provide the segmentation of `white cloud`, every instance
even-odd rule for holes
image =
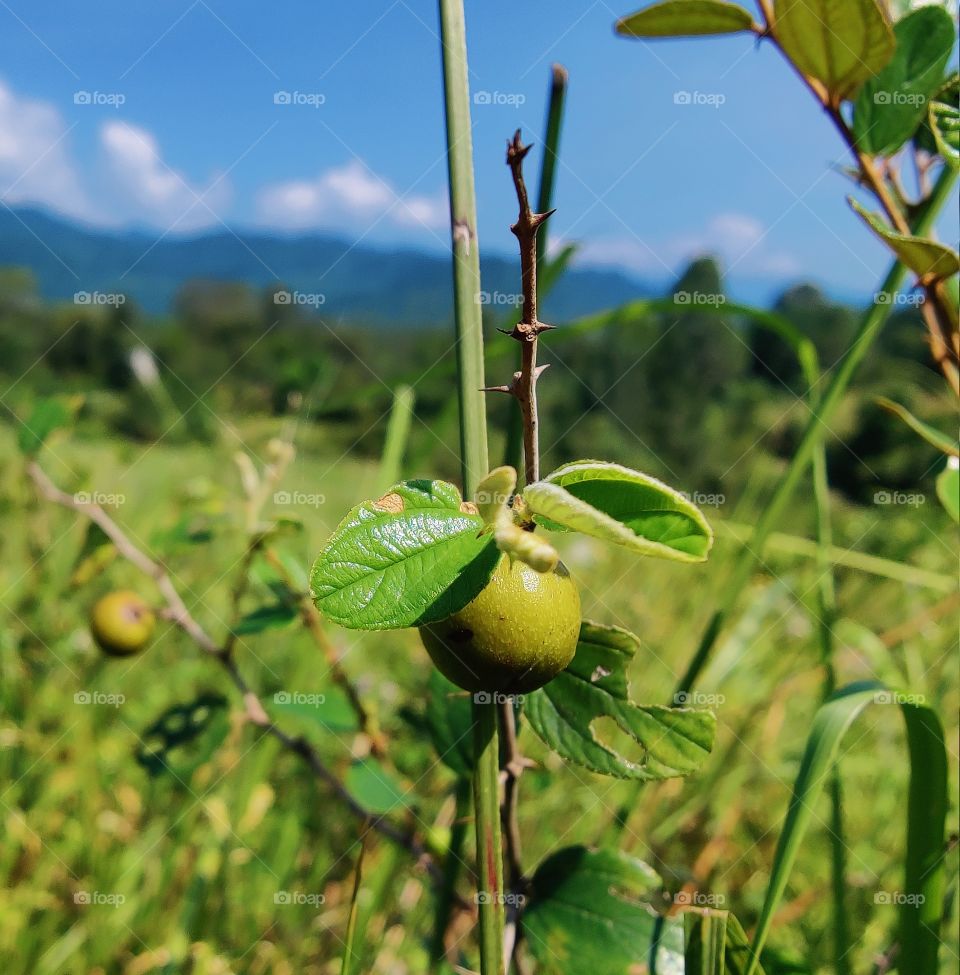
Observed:
[[[69,130],[56,108],[48,103],[17,96],[4,82],[0,81],[0,198],[10,205],[40,204],[76,218],[92,219],[94,212],[67,151]]]
[[[354,160],[342,166],[326,170],[314,179],[290,181],[266,187],[258,193],[257,210],[260,221],[268,226],[287,229],[303,229],[317,227],[339,227],[361,232],[367,227],[357,225],[357,221],[365,221],[368,225],[382,219],[394,225],[435,229],[445,226],[449,220],[446,200],[443,196],[401,195],[385,180],[373,173],[359,161]]]
[[[193,230],[218,223],[222,218],[219,214],[228,206],[232,193],[227,178],[214,175],[205,187],[195,186],[163,160],[156,138],[147,130],[119,121],[110,121],[103,124],[100,131],[101,145],[114,180],[112,187],[118,194],[111,209],[124,211],[131,218],[159,224],[175,231]]]
[[[584,242],[577,259],[583,263],[621,267],[632,272],[659,274],[678,271],[690,260],[705,253],[719,257],[726,270],[733,273],[777,276],[795,274],[801,270],[801,264],[789,254],[772,249],[766,241],[768,230],[760,221],[746,214],[731,212],[714,215],[695,231],[674,235],[661,241],[629,237],[601,238]]]

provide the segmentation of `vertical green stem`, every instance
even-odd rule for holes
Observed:
[[[721,593],[717,608],[708,623],[698,648],[687,669],[677,686],[677,692],[690,692],[707,663],[722,627],[754,570],[768,536],[782,515],[827,429],[827,424],[840,402],[855,371],[875,341],[893,306],[892,302],[875,301],[864,315],[853,342],[838,365],[816,412],[810,419],[791,462],[756,525],[749,544],[742,551]],[[949,166],[945,166],[914,224],[914,233],[924,235],[949,196],[956,174]],[[893,264],[879,290],[890,298],[901,285],[906,273],[905,266],[898,261]]]
[[[480,295],[481,290],[474,179],[464,10],[462,0],[439,0],[445,103],[447,152],[454,274],[454,309],[457,343],[462,475],[464,497],[471,498],[480,480],[488,471],[487,438],[485,413],[483,340]]]
[[[473,728],[475,763],[474,778],[474,801],[477,850],[478,897],[481,967],[481,975],[504,975],[503,946],[504,919],[503,902],[503,869],[499,793],[499,750],[497,726],[497,707],[490,695],[477,695],[473,699]]]
[[[464,497],[471,498],[488,467],[484,392],[484,372],[479,263],[464,11],[462,0],[439,0],[444,83],[449,183],[454,270],[454,307],[456,324],[462,472]],[[474,789],[481,969],[482,975],[503,975],[502,849],[499,808],[499,752],[497,726],[497,706],[492,698],[476,698],[473,704],[475,768]]]
[[[833,627],[837,617],[837,604],[833,566],[830,556],[832,541],[829,488],[825,443],[821,439],[817,444],[812,456],[812,473],[814,504],[816,512],[818,593],[818,628],[822,662],[824,668],[823,701],[827,700],[836,688]],[[831,772],[828,787],[831,804],[831,872],[834,966],[835,975],[850,975],[849,948],[849,932],[846,909],[846,858],[841,783],[839,769],[836,765]],[[816,414],[818,407],[818,377],[813,377],[809,392],[810,409]]]

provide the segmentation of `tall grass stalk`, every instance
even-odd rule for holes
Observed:
[[[892,297],[902,284],[908,270],[897,260],[890,269],[872,305],[863,316],[853,342],[837,366],[816,411],[811,416],[794,455],[782,479],[756,524],[749,545],[742,551],[720,596],[717,608],[709,620],[697,649],[676,689],[677,693],[688,692],[693,688],[707,663],[721,631],[761,556],[765,541],[791,499],[807,467],[811,463],[817,446],[829,431],[828,423],[836,410],[854,373],[877,338],[893,307]],[[949,196],[957,173],[946,165],[939,176],[933,190],[914,221],[913,232],[924,236]]]
[[[464,10],[462,0],[439,0],[445,103],[447,151],[454,273],[454,304],[457,351],[462,476],[464,496],[471,499],[488,468],[484,369],[479,262]],[[503,971],[502,845],[499,809],[499,752],[496,703],[489,697],[473,696],[474,749],[475,757],[474,796],[481,975],[500,975]]]

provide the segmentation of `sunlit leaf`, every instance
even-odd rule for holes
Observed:
[[[713,533],[703,514],[682,494],[652,477],[612,463],[584,460],[565,465],[542,480],[526,487],[522,495],[530,510],[548,527],[558,526],[624,546],[640,554],[688,562],[704,561],[712,543]]]
[[[849,198],[850,205],[861,217],[875,234],[888,245],[902,263],[908,267],[919,277],[930,276],[935,279],[946,279],[960,271],[960,256],[948,246],[927,238],[901,234],[890,229],[879,215],[868,211],[854,199]]]
[[[893,32],[886,16],[877,0],[776,0],[774,11],[774,33],[785,53],[800,70],[823,84],[836,104],[854,95],[863,82],[883,69],[894,55],[895,43]]]
[[[754,24],[750,13],[738,5],[720,0],[663,0],[617,21],[616,30],[620,35],[644,38],[658,38],[736,33],[750,31]]]
[[[487,583],[501,555],[490,535],[480,535],[484,525],[475,505],[463,502],[456,488],[442,481],[413,480],[398,484],[378,500],[365,502],[352,509],[318,556],[311,573],[311,592],[318,609],[330,619],[347,627],[373,630],[415,626],[442,619],[463,608]]]

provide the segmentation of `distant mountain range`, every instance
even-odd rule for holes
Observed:
[[[428,325],[445,323],[453,313],[450,258],[410,249],[388,249],[321,234],[282,236],[246,231],[223,231],[188,237],[138,231],[108,231],[79,225],[37,209],[0,209],[0,266],[27,267],[36,278],[40,296],[47,300],[72,300],[77,292],[123,293],[149,313],[159,316],[171,310],[177,292],[188,279],[238,280],[260,290],[279,286],[296,295],[324,295],[322,314],[380,325]],[[545,302],[544,318],[569,319],[660,291],[613,269],[573,268],[560,280]],[[490,304],[505,310],[519,289],[519,261],[494,256],[483,259],[481,280]]]

